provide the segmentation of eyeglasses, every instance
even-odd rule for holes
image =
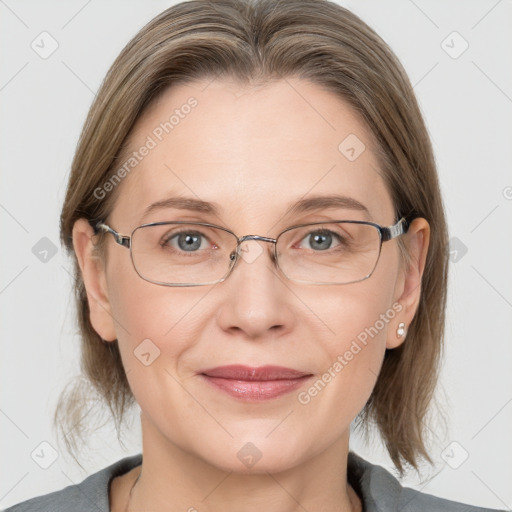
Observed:
[[[216,284],[225,280],[231,273],[240,257],[250,264],[264,251],[258,242],[274,243],[272,258],[277,267],[285,277],[292,281],[316,285],[348,284],[361,281],[370,277],[377,266],[383,242],[393,239],[407,232],[410,222],[403,216],[396,224],[386,227],[368,221],[343,220],[311,223],[291,226],[274,238],[252,235],[239,237],[230,230],[213,224],[187,221],[175,222],[158,222],[142,225],[134,229],[130,236],[122,235],[103,222],[94,225],[96,234],[100,231],[111,233],[118,244],[129,249],[134,268],[141,278],[152,283],[165,286],[196,286]],[[241,245],[249,241],[256,241],[251,245]]]

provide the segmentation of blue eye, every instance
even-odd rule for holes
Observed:
[[[339,236],[331,231],[327,230],[317,230],[312,232],[311,232],[302,239],[301,245],[307,240],[308,249],[311,249],[319,251],[323,251],[332,248],[336,238],[338,241],[340,238]]]
[[[202,246],[206,239],[204,235],[198,232],[194,231],[184,231],[168,237],[164,240],[162,245],[167,245],[174,249],[178,249],[182,251],[189,252],[195,252],[202,248],[205,249]]]

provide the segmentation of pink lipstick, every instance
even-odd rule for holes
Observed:
[[[240,365],[230,365],[201,370],[200,375],[212,385],[236,398],[247,401],[261,401],[278,397],[294,390],[303,385],[312,375],[294,369],[278,366],[271,366],[251,367]]]

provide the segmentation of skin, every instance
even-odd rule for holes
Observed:
[[[124,510],[135,478],[141,473],[130,500],[130,510],[169,510],[232,511],[361,510],[361,502],[347,481],[347,460],[350,424],[371,395],[386,349],[393,349],[405,341],[395,333],[400,322],[409,325],[417,311],[429,238],[429,225],[425,219],[415,219],[404,238],[412,259],[408,270],[402,266],[396,239],[383,244],[378,266],[370,278],[350,285],[319,286],[290,282],[277,272],[270,257],[271,244],[261,243],[265,251],[251,263],[240,260],[228,279],[216,285],[179,288],[159,286],[139,278],[132,265],[129,252],[108,236],[106,262],[95,256],[92,229],[83,218],[74,225],[73,242],[86,285],[92,325],[104,340],[118,340],[130,386],[140,407],[144,464],[113,480],[110,495],[113,510]],[[394,224],[394,209],[373,151],[371,135],[347,103],[316,85],[291,77],[256,88],[228,80],[203,81],[172,87],[142,115],[131,134],[129,150],[136,150],[168,115],[193,95],[199,103],[121,183],[118,197],[107,223],[125,236],[142,223],[142,211],[152,202],[180,194],[219,204],[221,217],[166,208],[152,213],[143,221],[196,220],[227,226],[238,235],[255,234],[273,237],[294,223],[331,219],[365,220],[362,212],[345,209],[325,209],[285,218],[285,208],[306,196],[340,193],[357,199],[368,207],[373,221],[385,226]],[[204,383],[196,373],[203,368],[231,364],[280,365],[312,373],[316,381],[348,348],[357,335],[398,302],[402,308],[316,397],[303,406],[296,396],[310,386],[258,404],[241,402]],[[352,163],[337,149],[340,142],[353,132],[366,146],[366,150]],[[147,337],[159,348],[161,355],[148,366],[143,365],[132,352]],[[253,443],[263,456],[251,469],[244,466],[236,454],[247,442]]]

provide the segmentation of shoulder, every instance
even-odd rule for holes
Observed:
[[[393,511],[410,512],[464,512],[496,512],[496,509],[481,508],[441,498],[409,488],[404,488],[392,474],[382,467],[370,463],[353,452],[349,452],[348,461],[348,480],[362,499],[365,512],[389,512]]]
[[[71,509],[75,512],[88,512],[92,510],[96,512],[109,512],[109,484],[112,479],[127,472],[142,462],[142,455],[138,454],[120,460],[109,466],[91,475],[78,484],[68,486],[61,490],[27,500],[6,509],[2,512],[67,512]]]

